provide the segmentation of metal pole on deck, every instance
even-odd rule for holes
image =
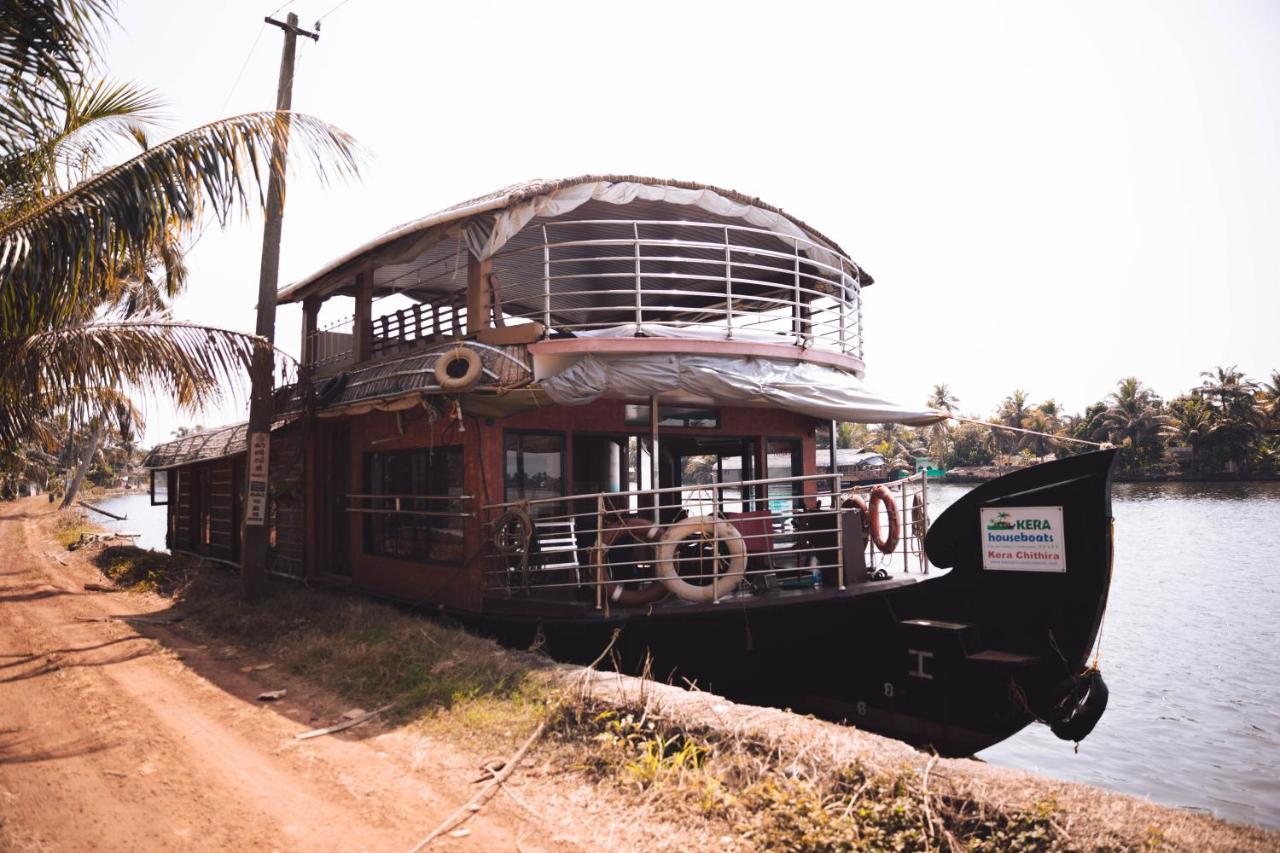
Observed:
[[[279,263],[288,143],[288,121],[277,126],[273,139],[262,248],[256,327],[256,334],[267,342],[255,347],[251,369],[251,388],[248,430],[248,460],[245,484],[241,571],[243,595],[247,601],[261,596],[265,582],[269,539],[266,523],[268,508],[269,443],[272,414],[273,351],[270,345],[274,339]],[[284,23],[267,16],[266,22],[283,30],[284,38],[279,75],[276,111],[288,112],[291,108],[296,42],[298,34],[318,41],[318,34],[297,28],[297,14],[290,13]]]
[[[832,507],[836,509],[838,502],[838,497],[841,485],[840,473],[838,469],[837,436],[837,421],[833,420],[830,423],[830,443],[829,452],[831,471],[834,478],[834,485],[832,501]]]
[[[653,495],[654,525],[660,525],[660,496],[657,491],[660,487],[660,469],[658,452],[659,410],[658,396],[654,395],[650,399],[651,474],[651,488],[655,490]]]

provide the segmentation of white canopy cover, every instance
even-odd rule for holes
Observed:
[[[946,420],[947,413],[901,405],[870,391],[852,374],[819,364],[744,357],[677,354],[587,355],[563,371],[541,381],[541,387],[558,405],[584,405],[602,397],[642,398],[678,392],[727,404],[769,405],[818,418],[872,424],[892,422],[910,426],[923,426]]]

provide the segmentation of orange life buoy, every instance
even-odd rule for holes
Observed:
[[[628,606],[637,606],[655,603],[668,595],[669,591],[664,584],[654,579],[646,586],[639,589],[626,589],[628,581],[612,580],[607,555],[609,549],[621,539],[625,545],[627,540],[640,544],[647,544],[644,537],[647,532],[651,532],[652,526],[645,521],[638,524],[619,523],[608,526],[601,531],[598,546],[601,550],[600,561],[610,580],[604,582],[605,594],[610,603]]]
[[[879,485],[872,490],[870,504],[870,530],[872,543],[883,553],[888,554],[893,553],[900,539],[900,524],[896,504],[889,489],[883,485]],[[883,534],[879,504],[883,503],[889,520],[887,537]]]

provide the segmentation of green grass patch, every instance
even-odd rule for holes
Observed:
[[[97,528],[87,522],[84,516],[77,511],[63,511],[58,514],[54,529],[54,535],[57,541],[65,548],[69,549],[75,543],[79,542],[86,534],[97,532]]]
[[[798,757],[717,731],[687,732],[660,719],[588,704],[565,709],[556,731],[565,752],[576,755],[576,765],[600,783],[611,784],[674,820],[704,821],[757,849],[792,851],[918,850],[1039,851],[1066,849],[1074,846],[1055,824],[1056,809],[1051,802],[1024,808],[997,807],[956,796],[935,776],[932,791],[921,771],[906,766],[887,773],[854,766],[801,769]]]

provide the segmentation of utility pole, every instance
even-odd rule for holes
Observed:
[[[244,599],[253,600],[260,596],[265,585],[269,540],[267,521],[268,506],[270,429],[272,420],[273,350],[268,344],[255,347],[251,370],[251,388],[241,554],[241,574]],[[256,328],[256,334],[270,345],[274,342],[276,303],[288,143],[288,121],[276,127],[273,139],[261,261]],[[277,111],[288,112],[291,108],[296,42],[299,35],[318,41],[319,34],[297,28],[298,16],[290,12],[285,23],[266,16],[265,22],[283,30],[285,36],[281,59],[276,107]]]

